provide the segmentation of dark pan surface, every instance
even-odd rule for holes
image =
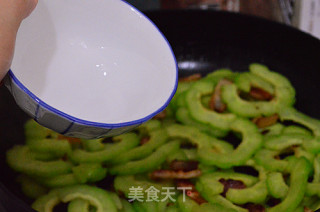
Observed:
[[[317,81],[320,76],[320,41],[317,39],[295,29],[287,26],[259,18],[223,12],[197,11],[159,11],[157,12],[147,13],[149,16],[162,31],[170,42],[172,46],[179,64],[180,75],[196,72],[207,73],[219,68],[231,68],[232,70],[239,71],[247,70],[248,64],[255,62],[263,63],[273,70],[282,73],[290,79],[297,91],[297,102],[296,106],[302,111],[319,118],[318,106],[320,102],[318,99],[320,90],[320,85]]]
[[[263,63],[275,71],[282,73],[290,79],[297,91],[297,108],[313,117],[320,118],[319,108],[320,104],[320,84],[318,80],[320,76],[320,41],[293,28],[258,18],[222,12],[204,11],[194,11],[155,11],[146,13],[166,36],[174,51],[179,65],[180,76],[187,75],[198,72],[205,74],[219,68],[230,68],[236,71],[246,71],[249,63],[256,62]],[[15,175],[5,164],[5,151],[13,145],[24,142],[23,129],[23,124],[27,117],[16,105],[6,89],[2,87],[0,91],[0,164],[1,168],[0,181],[0,211],[2,212],[2,203],[10,211],[21,212],[33,210],[25,208],[21,201],[10,204],[13,196],[6,191],[10,190],[13,194],[27,202],[23,197],[14,181]]]

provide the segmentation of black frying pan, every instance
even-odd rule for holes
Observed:
[[[146,13],[165,35],[172,46],[178,62],[180,76],[188,75],[197,72],[205,74],[219,68],[230,68],[237,71],[243,71],[247,69],[249,63],[256,62],[265,64],[275,71],[282,73],[290,79],[297,91],[297,100],[296,107],[307,114],[320,119],[320,102],[320,84],[318,80],[320,76],[320,40],[290,27],[258,18],[224,12],[204,11],[191,11],[155,11]],[[5,151],[16,143],[24,143],[23,124],[28,117],[18,108],[5,88],[0,88],[0,166],[2,171],[0,175],[0,212],[24,212],[33,211],[28,206],[29,200],[24,198],[20,191],[19,186],[14,182],[15,174],[5,165]]]

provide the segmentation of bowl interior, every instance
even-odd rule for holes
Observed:
[[[320,113],[319,109],[320,101],[317,93],[320,89],[320,83],[317,82],[320,75],[320,71],[319,55],[313,53],[320,52],[320,41],[306,34],[292,28],[264,20],[247,16],[220,12],[188,11],[175,11],[159,12],[158,11],[146,13],[157,25],[164,33],[170,42],[173,48],[178,61],[180,77],[194,73],[200,73],[205,74],[219,68],[228,67],[238,71],[247,70],[248,64],[252,62],[258,62],[266,64],[272,69],[285,75],[290,79],[297,92],[297,108],[303,112],[316,118],[320,118]],[[13,145],[17,143],[24,143],[23,124],[27,117],[24,113],[19,110],[6,90],[2,88],[0,91],[0,166],[3,171],[0,177],[0,181],[17,196],[21,198],[26,202],[30,202],[30,200],[24,198],[20,191],[18,184],[13,181],[15,175],[7,166],[5,162],[5,151]],[[26,209],[20,211],[29,211]]]
[[[136,121],[159,111],[171,98],[175,90],[177,74],[175,58],[167,41],[156,27],[140,12],[123,1],[119,0],[110,0],[106,1],[96,0],[65,0],[42,0],[39,4],[33,14],[23,22],[18,34],[15,57],[11,69],[15,76],[28,90],[45,103],[53,108],[76,118],[92,122],[111,124]]]

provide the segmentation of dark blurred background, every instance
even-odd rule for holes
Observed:
[[[215,10],[222,10],[247,14],[258,16],[275,21],[296,27],[319,38],[320,38],[320,0],[126,0],[131,4],[142,11],[165,9],[192,9]]]

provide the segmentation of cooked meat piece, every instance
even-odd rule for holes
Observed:
[[[198,80],[202,78],[201,74],[195,74],[182,78],[179,79],[179,82],[193,82]]]
[[[250,96],[256,100],[265,101],[270,101],[273,97],[270,93],[260,88],[256,87],[251,87],[251,89],[249,93]]]
[[[225,111],[227,107],[226,104],[223,103],[221,96],[221,89],[223,85],[233,84],[232,83],[232,82],[226,79],[221,79],[215,88],[209,103],[209,107],[210,109],[218,112],[221,113]]]
[[[304,207],[304,212],[314,212],[314,211],[306,207]]]
[[[181,161],[175,160],[170,163],[170,169],[176,171],[185,171],[185,172],[194,170],[198,169],[198,163],[200,162],[196,161]]]
[[[180,179],[176,181],[176,187],[179,188],[177,187],[191,188],[191,190],[186,190],[186,194],[189,198],[193,200],[199,204],[202,204],[207,202],[200,194],[196,189],[194,184],[189,180],[182,180]]]
[[[82,141],[78,138],[68,137],[67,137],[63,135],[60,135],[59,133],[58,138],[60,140],[67,140],[71,143],[78,143]]]
[[[204,203],[206,203],[208,202],[204,199],[202,197],[198,191],[190,191],[190,190],[186,192],[188,197],[195,201],[196,202],[200,205]]]
[[[196,170],[188,171],[184,171],[178,170],[180,171],[168,170],[156,170],[151,173],[150,176],[151,179],[156,179],[154,180],[161,179],[189,179],[198,177],[201,175],[201,171],[197,169]]]
[[[152,118],[155,119],[160,120],[165,119],[167,114],[166,110],[164,110],[162,111]]]
[[[276,124],[279,118],[278,114],[276,114],[266,117],[261,117],[255,118],[251,121],[254,123],[259,127],[257,128],[263,128],[274,125],[275,124]]]
[[[224,190],[222,194],[221,195],[225,197],[227,192],[230,188],[235,189],[242,189],[246,188],[246,186],[242,181],[227,179],[229,180],[221,179],[218,181],[224,185]]]
[[[149,142],[150,138],[149,136],[144,136],[146,137],[142,137],[140,140],[140,145],[143,145]]]

